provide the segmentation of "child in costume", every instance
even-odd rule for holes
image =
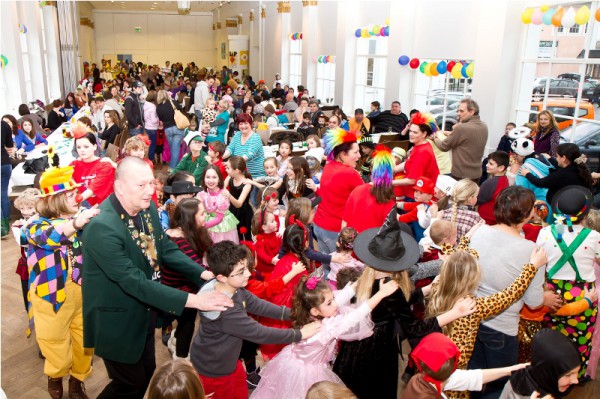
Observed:
[[[272,272],[279,259],[279,250],[283,240],[277,235],[278,231],[278,217],[265,207],[262,207],[254,214],[252,226],[252,233],[255,237],[256,241],[255,246],[256,258],[256,269],[265,280],[269,280]],[[276,196],[276,192],[270,194]]]
[[[213,164],[218,166],[222,176],[226,176],[226,170],[225,165],[223,161],[222,156],[226,149],[225,144],[222,142],[217,140],[212,142],[208,144],[207,156],[205,158],[208,164]]]
[[[353,227],[344,227],[340,232],[336,243],[337,249],[336,253],[344,253],[351,256],[349,261],[343,264],[331,261],[330,266],[330,271],[327,277],[331,288],[334,290],[338,290],[337,275],[340,270],[347,267],[355,269],[361,273],[364,268],[365,264],[353,257],[353,249],[354,241],[358,233]]]
[[[164,193],[170,197],[165,204],[164,209],[160,209],[159,216],[162,227],[165,231],[170,228],[170,220],[175,210],[176,205],[182,200],[186,198],[191,198],[203,189],[194,185],[194,177],[187,172],[177,172],[177,173],[169,177],[167,181],[167,185],[163,187]]]
[[[433,204],[432,200],[434,193],[434,183],[429,179],[422,176],[417,179],[413,188],[415,202],[400,202],[397,204],[397,208],[406,212],[398,217],[399,221],[410,225],[415,238],[418,242],[424,237],[424,229],[426,228],[425,221],[420,221],[418,217],[419,213],[419,210],[424,211],[420,213],[427,213],[428,208]]]
[[[381,282],[377,293],[356,308],[347,307],[355,293],[354,284],[350,284],[335,296],[327,283],[316,277],[302,277],[294,293],[292,317],[295,328],[300,328],[314,320],[322,320],[322,327],[320,332],[310,339],[286,347],[261,371],[261,380],[250,398],[256,399],[279,398],[304,399],[309,388],[315,383],[321,381],[329,381],[340,383],[341,379],[331,370],[330,363],[333,359],[337,348],[337,340],[351,341],[360,340],[372,335],[372,324],[369,313],[383,300],[399,288],[395,281]]]
[[[236,218],[239,222],[237,228],[240,241],[247,240],[251,240],[251,234],[253,211],[250,202],[250,193],[252,189],[251,181],[252,177],[247,169],[245,160],[241,157],[237,156],[231,156],[226,163],[226,168],[228,175],[225,179],[224,186],[228,189],[222,194],[228,194],[227,198],[230,202],[229,210]]]
[[[361,158],[357,166],[362,179],[365,183],[369,183],[371,180],[371,170],[373,159],[373,153],[375,148],[375,144],[371,137],[364,136],[360,139],[359,143],[359,147]]]

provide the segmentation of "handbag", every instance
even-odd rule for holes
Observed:
[[[48,157],[47,155],[42,157],[34,159],[25,160],[23,167],[24,173],[29,174],[35,174],[43,172],[49,167]]]
[[[109,158],[114,162],[116,162],[119,157],[120,149],[119,147],[114,144],[110,143],[109,142],[106,152],[105,156]]]
[[[174,118],[176,125],[178,129],[185,129],[189,127],[190,126],[190,122],[188,118],[180,111],[175,107],[171,99],[169,99],[173,108],[174,112]]]

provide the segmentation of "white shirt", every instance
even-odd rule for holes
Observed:
[[[596,280],[593,267],[595,259],[600,257],[600,234],[596,231],[592,230],[575,252],[573,256],[581,278],[588,282],[592,282]],[[543,228],[540,232],[536,244],[547,251],[548,260],[547,271],[551,270],[563,254],[552,234],[551,229],[551,225]],[[564,280],[570,281],[576,279],[576,273],[567,261],[562,267],[551,279]],[[563,236],[563,240],[567,247],[573,242],[578,233],[582,231],[583,226],[579,225],[573,225],[574,232],[569,232],[566,226]]]

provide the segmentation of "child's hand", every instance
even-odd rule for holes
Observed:
[[[206,155],[204,158],[209,165],[213,164],[212,163],[212,158],[210,156]]]
[[[305,183],[307,188],[314,191],[316,190],[316,186],[315,182],[311,179],[306,179]]]
[[[476,302],[474,298],[468,297],[463,297],[456,302],[452,309],[453,312],[458,316],[457,318],[463,317],[471,314],[476,311]]]
[[[399,209],[402,210],[404,209],[404,202],[397,202],[396,206],[398,210]]]
[[[524,167],[521,167],[519,171],[519,173],[521,176],[525,176],[530,173],[531,173],[530,170]]]
[[[228,200],[229,200],[231,196],[228,190],[222,190],[221,193],[222,196]]]
[[[548,260],[546,250],[540,247],[535,247],[532,252],[530,257],[530,261],[536,269],[546,264]]]
[[[597,288],[592,288],[591,292],[588,288],[589,287],[585,287],[584,290],[584,294],[585,298],[589,299],[591,302],[595,302],[598,298],[598,293],[596,289]]]
[[[531,365],[531,363],[527,362],[529,363],[522,363],[507,367],[507,370],[511,373],[518,370],[525,368]]]
[[[472,227],[471,228],[465,235],[466,237],[470,239],[474,234],[481,226],[485,224],[485,220],[481,220]]]
[[[344,264],[351,261],[352,257],[350,254],[338,253],[334,253],[332,256],[332,257],[331,261],[337,263]]]
[[[276,264],[279,260],[279,256],[277,254],[276,256],[272,258],[271,262],[272,264]],[[293,267],[292,268],[293,270]]]
[[[248,184],[252,185],[254,183],[252,179],[245,179],[243,180],[243,184],[246,184],[244,185]]]
[[[282,231],[278,231],[276,234],[277,237],[281,238],[283,237],[283,233]]]
[[[429,207],[429,211],[430,213],[432,218],[437,218],[438,210],[438,206],[437,204],[433,204]]]
[[[214,275],[211,271],[205,270],[205,271],[201,273],[201,278],[206,281],[208,281],[216,277]]]
[[[316,321],[306,325],[300,329],[302,340],[307,339],[313,336],[320,331],[321,327],[321,323],[320,321]]]
[[[306,271],[306,269],[305,265],[301,262],[297,262],[293,264],[292,267],[291,271],[294,275],[295,276],[305,271]]]
[[[398,284],[395,280],[391,280],[383,284],[383,280],[379,280],[379,293],[380,291],[385,298],[395,292],[398,288]]]

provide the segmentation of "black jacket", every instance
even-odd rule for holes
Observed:
[[[128,124],[129,129],[133,129],[140,125],[142,126],[144,125],[143,116],[142,106],[139,100],[139,96],[132,92],[125,100],[124,106],[125,110],[125,114]]]
[[[528,181],[538,187],[547,188],[548,192],[546,198],[548,204],[552,204],[552,200],[555,194],[561,189],[567,186],[574,185],[579,185],[591,189],[581,176],[578,169],[577,165],[571,164],[564,168],[558,167],[555,161],[551,159],[551,163],[557,168],[552,170],[551,169],[549,175],[540,179],[531,173],[530,173],[525,176]]]

